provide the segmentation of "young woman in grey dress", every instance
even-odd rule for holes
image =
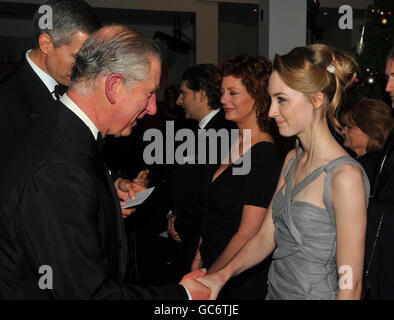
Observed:
[[[260,230],[238,252],[236,256],[219,271],[198,279],[211,289],[211,298],[214,299],[228,279],[257,264],[273,251],[273,261],[269,270],[267,299],[359,299],[361,294],[367,207],[369,190],[368,178],[359,163],[349,156],[331,134],[330,127],[340,131],[339,123],[334,117],[335,111],[340,103],[342,94],[351,84],[356,76],[356,62],[349,56],[324,45],[316,44],[297,48],[282,56],[277,55],[274,62],[274,70],[269,81],[269,90],[272,100],[268,115],[276,120],[281,136],[297,136],[299,145],[287,155],[276,190]]]

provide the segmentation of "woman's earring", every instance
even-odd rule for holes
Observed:
[[[261,110],[262,109],[258,108],[256,110],[256,118],[259,119],[261,115]]]

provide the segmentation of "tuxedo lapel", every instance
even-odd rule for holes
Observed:
[[[40,115],[48,110],[52,109],[55,102],[46,86],[29,65],[25,57],[24,57],[16,69],[16,80],[18,83],[19,90],[15,94],[15,98],[16,100],[15,105],[19,110],[15,110],[13,122],[19,136],[24,135],[30,123],[40,117]]]
[[[108,170],[100,153],[97,142],[88,128],[74,113],[64,106],[61,102],[57,102],[56,106],[59,110],[59,118],[63,128],[67,133],[71,141],[72,146],[76,148],[90,169],[97,178],[100,184],[99,189],[101,202],[99,215],[100,219],[99,227],[102,234],[103,241],[103,245],[106,249],[112,267],[113,271],[119,279],[119,281],[123,281],[126,268],[127,258],[127,251],[125,234],[119,199]]]
[[[116,212],[115,217],[113,215],[113,210],[108,218],[112,221],[114,217],[114,224],[115,222],[114,228],[118,231],[112,235],[114,241],[109,241],[112,245],[110,252],[110,254],[120,251],[119,255],[114,259],[117,260],[119,281],[123,282],[126,270],[127,260],[127,255],[126,238],[124,230],[124,224],[121,211],[119,198],[116,191],[113,180],[109,174],[109,171],[99,151],[96,143],[96,156],[94,156],[97,170],[98,176],[100,176],[103,183],[106,187],[107,192],[111,195],[112,200],[112,204]]]

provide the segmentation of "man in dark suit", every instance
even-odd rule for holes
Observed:
[[[363,282],[364,289],[370,285],[370,299],[394,300],[394,294],[394,202],[393,198],[394,180],[394,129],[392,129],[386,141],[376,175],[374,189],[371,194],[368,209],[368,213],[365,254],[365,266],[369,273],[368,280]],[[394,110],[394,43],[387,56],[385,73],[387,77],[386,91],[391,95],[392,107]]]
[[[71,73],[75,60],[76,55],[90,34],[100,28],[101,24],[93,10],[87,3],[81,0],[48,0],[37,9],[33,18],[33,39],[34,47],[26,52],[13,75],[0,85],[0,148],[1,152],[0,163],[0,168],[6,168],[8,162],[15,150],[20,139],[26,134],[34,121],[44,114],[50,112],[58,112],[55,102],[66,91],[71,79]],[[118,178],[115,184],[119,195],[123,197],[130,191],[130,196],[134,195],[133,187],[139,191],[143,188],[126,179]],[[51,19],[52,25],[45,25],[46,19],[45,15],[49,12],[47,8],[51,8]],[[135,209],[123,209],[124,218],[131,214]],[[137,178],[146,175],[143,171]]]
[[[83,1],[59,0],[49,0],[39,8],[52,8],[52,26],[43,24],[45,11],[38,8],[33,19],[33,39],[34,47],[26,52],[14,73],[0,87],[0,149],[2,153],[0,160],[0,167],[4,167],[15,149],[19,139],[24,136],[33,122],[42,114],[56,110],[54,103],[64,91],[70,82],[71,71],[75,61],[75,57],[84,42],[92,32],[100,28],[100,22],[89,5]]]
[[[236,127],[233,123],[226,120],[220,101],[220,85],[218,68],[211,64],[200,64],[187,69],[184,73],[179,96],[177,102],[185,111],[186,118],[196,120],[198,127],[196,131],[196,153],[191,164],[188,160],[185,164],[175,164],[170,177],[168,178],[170,206],[171,211],[168,215],[168,230],[170,235],[175,242],[175,259],[176,273],[179,279],[189,271],[197,248],[200,235],[202,216],[208,189],[214,172],[221,163],[221,149],[223,141],[219,139],[215,151],[216,161],[209,162],[210,155],[209,147],[203,150],[198,149],[198,138],[202,131],[212,129],[216,132],[224,128],[230,137],[230,129]],[[206,165],[198,162],[199,155],[206,159]]]
[[[195,280],[202,272],[185,277],[179,284],[160,288],[143,288],[130,285],[126,281],[127,247],[119,202],[115,189],[99,151],[100,138],[108,135],[125,136],[130,134],[138,119],[156,112],[155,91],[160,83],[161,63],[159,50],[153,42],[128,26],[108,26],[94,33],[84,44],[77,56],[71,79],[70,89],[56,104],[58,111],[54,113],[47,113],[35,122],[27,137],[21,142],[7,170],[1,172],[0,183],[0,297],[7,299],[187,299],[188,295],[194,298],[206,298],[210,291]]]

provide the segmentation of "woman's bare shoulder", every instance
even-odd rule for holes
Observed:
[[[343,189],[351,190],[358,187],[363,187],[364,184],[362,170],[360,167],[355,164],[349,163],[345,163],[335,169],[332,178],[332,186],[333,190],[339,189],[340,190],[345,190]]]

